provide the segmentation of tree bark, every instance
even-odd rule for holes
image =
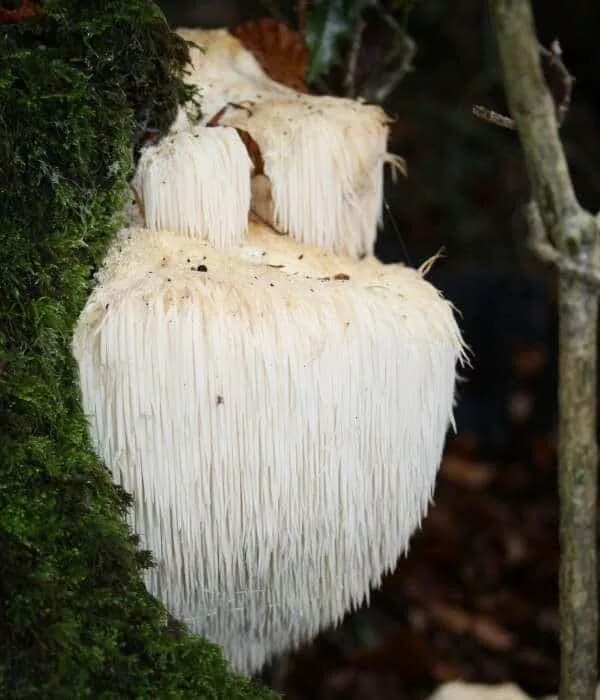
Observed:
[[[589,272],[590,279],[597,272],[599,259],[597,219],[578,204],[559,135],[554,102],[543,76],[537,39],[529,0],[490,0],[503,71],[508,104],[521,141],[535,204],[547,235],[559,254],[557,261],[560,273],[559,312],[559,412],[559,477],[561,514],[560,523],[561,562],[560,573],[561,669],[560,700],[590,700],[594,699],[597,674],[598,603],[597,598],[596,528],[597,451],[596,434],[596,375],[598,288],[589,282],[568,272],[569,267]]]
[[[596,541],[596,474],[597,456],[596,431],[596,338],[598,303],[596,295],[580,280],[561,278],[559,294],[559,405],[560,415],[559,438],[559,488],[561,509],[560,528],[561,564],[560,568],[561,700],[590,700],[594,698],[597,675],[597,641],[598,633]]]

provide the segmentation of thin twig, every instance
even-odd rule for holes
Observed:
[[[367,100],[381,104],[390,94],[409,72],[413,70],[412,63],[417,50],[417,45],[406,31],[406,27],[399,23],[397,19],[387,10],[379,0],[372,0],[371,5],[378,14],[383,23],[391,30],[396,40],[382,62],[381,67],[371,71],[375,77],[365,82],[359,90],[359,94]],[[395,64],[399,61],[399,65]]]
[[[557,104],[556,109],[558,122],[561,126],[570,108],[573,87],[575,82],[575,78],[569,71],[562,60],[562,50],[557,38],[552,43],[549,49],[540,44],[539,49],[541,54],[548,62],[551,67],[556,70],[560,77],[564,91],[562,98]]]
[[[377,12],[385,23],[393,30],[395,34],[405,34],[405,28],[398,21],[382,4],[379,0],[373,0],[372,5]]]
[[[365,26],[365,22],[360,16],[356,23],[353,37],[347,61],[346,74],[344,80],[344,94],[348,97],[355,97],[355,83],[357,67],[362,43],[362,37]]]
[[[505,129],[514,130],[516,129],[515,123],[513,119],[507,116],[501,114],[482,105],[474,105],[472,108],[472,114],[478,118]]]
[[[390,94],[408,73],[412,72],[413,68],[412,63],[417,50],[417,46],[413,39],[407,34],[404,34],[399,47],[386,58],[385,64],[388,65],[394,59],[401,55],[400,64],[391,70],[380,73],[380,77],[376,78],[369,84],[365,84],[360,91],[361,96],[368,100],[379,104],[383,103]]]
[[[541,56],[546,59],[551,67],[556,70],[561,78],[564,91],[560,102],[556,102],[556,115],[559,126],[563,123],[570,108],[573,88],[576,79],[570,73],[562,60],[562,51],[558,39],[554,39],[549,50],[540,43],[538,46]],[[481,105],[474,105],[472,108],[472,114],[476,117],[502,128],[512,130],[516,129],[515,121],[510,117],[499,113],[491,109]]]
[[[429,273],[434,265],[438,260],[446,257],[445,253],[445,249],[443,246],[432,256],[431,256],[420,265],[417,270],[422,277],[426,277]]]
[[[229,107],[233,107],[234,109],[243,110],[247,112],[249,117],[251,117],[253,113],[251,109],[245,105],[248,104],[254,106],[254,102],[249,101],[245,104],[241,103],[232,102],[228,102],[218,111],[212,116],[206,124],[206,126],[211,127],[219,125],[221,119]]]
[[[414,267],[413,263],[406,244],[398,226],[396,220],[388,203],[384,198],[384,205],[385,209],[388,214],[390,221],[400,244],[406,263],[410,267]]]

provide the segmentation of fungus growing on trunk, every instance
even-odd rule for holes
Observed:
[[[323,111],[304,130],[296,124],[310,104],[275,84],[242,119],[244,126],[260,146],[274,201],[274,219],[295,236],[285,236],[251,218],[247,234],[237,245],[216,211],[246,202],[250,178],[248,163],[239,155],[233,129],[204,128],[206,148],[195,150],[194,130],[181,119],[173,136],[143,155],[138,174],[147,227],[169,220],[169,230],[127,227],[109,254],[75,332],[74,351],[79,364],[82,393],[96,449],[119,482],[136,496],[132,523],[158,562],[147,583],[175,616],[220,645],[239,671],[254,672],[275,654],[294,647],[369,598],[369,592],[404,552],[429,503],[452,410],[456,363],[463,347],[451,307],[418,271],[399,265],[383,265],[371,256],[380,195],[387,129],[382,110],[332,98],[311,98]],[[233,39],[218,32],[207,37],[227,47],[227,56],[205,55],[221,67],[221,94],[240,99],[269,79]],[[223,162],[214,155],[226,140],[230,171],[246,181],[239,196],[228,195],[221,201],[209,182]],[[168,175],[167,198],[153,167]],[[221,213],[239,229],[239,210]],[[208,191],[216,198],[188,214]],[[181,168],[169,166],[174,143]],[[323,228],[315,216],[315,206],[331,228]],[[327,185],[332,193],[330,201],[318,190]],[[245,68],[228,76],[225,65]],[[203,237],[181,235],[200,230]]]

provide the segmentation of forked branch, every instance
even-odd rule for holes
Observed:
[[[510,113],[520,137],[533,195],[528,211],[532,245],[540,257],[557,265],[559,272],[559,468],[561,562],[560,566],[561,700],[594,700],[597,675],[598,620],[596,538],[597,463],[597,398],[596,393],[598,294],[600,277],[597,266],[599,255],[597,219],[581,207],[575,194],[558,130],[570,103],[573,79],[563,64],[559,45],[555,41],[550,50],[540,51],[529,0],[490,0]],[[564,91],[557,108],[544,79],[540,57],[545,58],[561,74]]]

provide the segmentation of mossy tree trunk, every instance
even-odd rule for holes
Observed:
[[[106,0],[96,3],[73,0],[46,0],[38,17],[21,23],[22,13],[0,12],[0,46],[0,599],[0,698],[214,698],[218,700],[262,700],[275,695],[233,672],[217,647],[185,630],[145,588],[142,576],[151,563],[151,555],[137,548],[138,539],[123,521],[132,499],[115,484],[92,450],[71,350],[73,328],[90,292],[93,274],[122,223],[134,153],[148,131],[163,133],[171,126],[180,105],[196,95],[182,80],[189,60],[188,45],[170,30],[162,14],[151,0]]]
[[[596,439],[596,375],[598,291],[598,220],[579,205],[573,188],[559,135],[555,104],[543,77],[539,47],[529,0],[490,0],[503,71],[508,104],[521,140],[532,190],[534,221],[547,239],[538,250],[559,268],[559,350],[560,354],[559,389],[559,476],[561,515],[560,524],[561,563],[560,570],[561,700],[593,700],[597,676],[597,637],[598,633],[596,535],[597,444]],[[556,48],[555,59],[561,56]]]

